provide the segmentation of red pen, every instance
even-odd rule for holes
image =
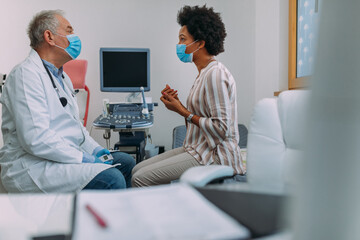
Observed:
[[[89,204],[86,204],[86,208],[95,218],[97,222],[102,228],[106,228],[107,226],[107,225],[104,219],[96,212],[95,211]]]

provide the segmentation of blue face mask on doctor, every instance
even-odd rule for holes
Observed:
[[[176,49],[177,55],[180,60],[185,63],[193,62],[193,53],[194,53],[200,49],[201,48],[199,48],[193,52],[189,54],[185,53],[187,46],[189,46],[198,41],[198,40],[195,41],[187,45],[185,44],[178,44],[176,45]]]
[[[76,35],[74,34],[66,35],[66,36],[56,33],[56,35],[67,38],[70,44],[69,45],[67,48],[64,48],[60,46],[56,45],[55,46],[60,48],[67,52],[69,56],[73,59],[75,59],[80,55],[81,49],[81,42],[80,38]]]

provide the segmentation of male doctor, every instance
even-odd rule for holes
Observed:
[[[79,37],[75,35],[72,26],[63,16],[63,12],[59,10],[50,10],[41,12],[34,16],[28,27],[28,34],[32,49],[29,56],[12,70],[8,77],[1,97],[2,109],[2,129],[4,146],[0,151],[1,181],[8,192],[75,192],[85,189],[118,189],[125,188],[131,184],[131,171],[135,164],[134,159],[128,154],[119,152],[111,154],[114,158],[112,165],[104,163],[98,158],[105,154],[110,154],[108,150],[103,148],[92,139],[87,131],[79,120],[78,108],[71,81],[62,68],[65,63],[75,58],[80,54],[81,44]]]

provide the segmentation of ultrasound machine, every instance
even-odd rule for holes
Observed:
[[[107,146],[109,149],[111,130],[119,131],[119,141],[114,146],[115,151],[121,147],[129,146],[136,147],[136,151],[125,151],[136,154],[136,161],[139,162],[144,158],[144,150],[147,131],[153,124],[154,120],[153,113],[153,109],[156,103],[146,103],[146,99],[144,95],[144,91],[150,91],[150,50],[147,48],[100,48],[100,88],[102,92],[127,92],[131,94],[127,97],[128,103],[107,103],[105,104],[103,113],[94,120],[93,126],[97,128],[105,129],[104,137],[107,141]],[[130,100],[140,93],[142,94],[143,103],[131,103]]]

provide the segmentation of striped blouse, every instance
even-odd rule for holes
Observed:
[[[239,145],[238,147],[239,137],[237,119],[236,86],[233,77],[226,67],[221,63],[217,61],[213,61],[208,64],[208,66],[201,70],[190,91],[187,101],[187,106],[188,110],[196,115],[200,116],[199,127],[194,124],[187,124],[187,131],[185,140],[183,145],[186,151],[196,159],[203,165],[208,165],[219,162],[223,165],[231,166],[236,174],[245,174],[242,162]]]

